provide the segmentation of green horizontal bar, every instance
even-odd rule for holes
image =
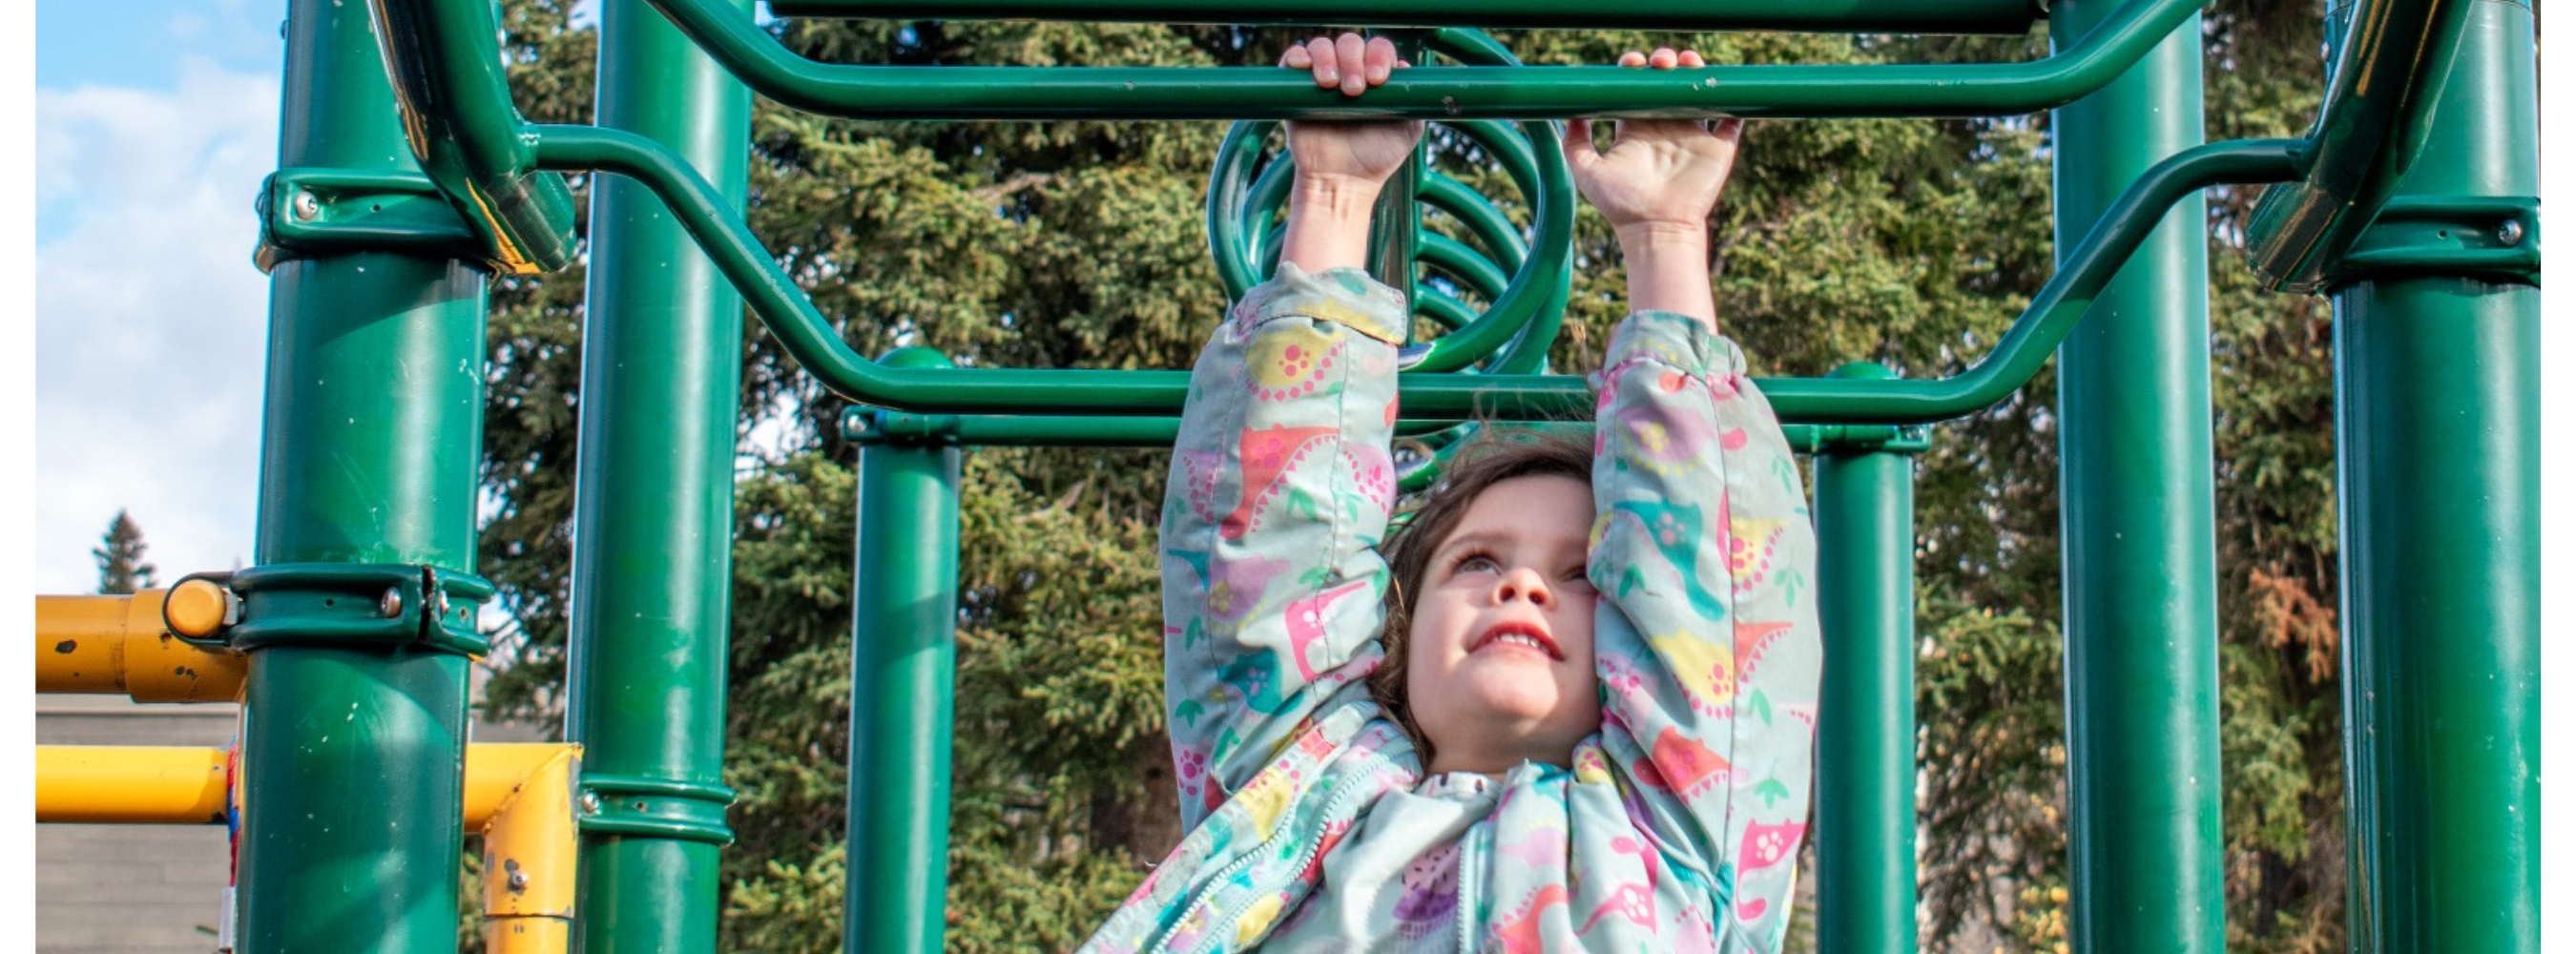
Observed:
[[[1432,27],[1445,26],[1576,29],[1767,30],[1841,33],[2024,33],[2044,11],[2027,0],[1843,0],[1808,4],[1763,0],[1631,0],[1595,7],[1552,0],[1402,0],[1396,3],[1361,0],[1106,0],[770,0],[770,11],[780,17],[964,20],[1009,19],[1105,22],[1166,22],[1283,25],[1329,24],[1380,27]]]
[[[1169,415],[1178,412],[1188,387],[1185,372],[1003,369],[898,369],[884,367],[855,354],[739,221],[716,215],[725,205],[706,181],[657,143],[627,133],[590,126],[528,126],[542,168],[593,169],[632,177],[659,196],[788,352],[827,388],[852,401],[893,409],[937,413],[1020,412],[1043,407],[1061,414]],[[2027,382],[2174,201],[2215,184],[2279,181],[2297,174],[2299,140],[2236,140],[2195,147],[2148,169],[2116,202],[1986,357],[1960,375],[1936,380],[1757,379],[1783,422],[1916,424],[1956,417],[1990,405]],[[1589,415],[1592,402],[1585,380],[1573,375],[1432,375],[1407,375],[1400,393],[1407,411],[1424,416],[1561,419]]]
[[[1272,67],[1231,68],[895,66],[823,64],[792,54],[751,18],[709,0],[647,0],[752,89],[787,106],[816,113],[879,120],[1178,120],[1334,118],[1543,119],[1573,116],[1931,117],[2029,114],[2070,102],[2111,82],[2199,9],[2202,0],[2134,0],[2075,46],[2047,59],[2022,63],[1946,65],[1752,65],[1646,71],[1614,67],[1428,67],[1399,71],[1386,85],[1356,100],[1314,85],[1305,75]]]
[[[843,432],[850,439],[863,442],[953,442],[968,446],[1168,447],[1176,440],[1179,420],[1171,417],[1046,417],[1022,415],[926,415],[853,408],[843,416]],[[1794,424],[1783,426],[1790,448],[1797,453],[1888,451],[1902,453],[1917,453],[1929,448],[1928,434],[1919,426]],[[1399,423],[1398,436],[1421,436],[1455,427],[1458,420],[1406,420]],[[1570,427],[1588,432],[1591,423],[1587,420],[1540,422],[1550,427]]]

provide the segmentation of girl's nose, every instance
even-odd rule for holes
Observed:
[[[1544,576],[1527,566],[1509,568],[1497,578],[1494,598],[1498,604],[1524,599],[1544,609],[1552,605],[1553,595]]]

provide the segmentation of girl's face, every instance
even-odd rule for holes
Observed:
[[[1431,555],[1411,617],[1405,690],[1414,721],[1435,747],[1430,772],[1471,771],[1499,774],[1524,760],[1566,766],[1576,743],[1599,728],[1600,713],[1593,656],[1593,614],[1597,597],[1586,575],[1593,498],[1587,484],[1564,476],[1526,476],[1497,482],[1472,502],[1455,528]]]

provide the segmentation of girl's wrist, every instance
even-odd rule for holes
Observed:
[[[1715,332],[1716,322],[1707,238],[1704,228],[1687,230],[1664,227],[1632,233],[1624,226],[1619,233],[1626,260],[1630,310],[1672,312],[1697,318]]]
[[[1382,185],[1378,183],[1339,177],[1314,177],[1300,173],[1291,185],[1287,228],[1282,241],[1281,259],[1313,273],[1334,268],[1362,268],[1366,266],[1367,242],[1374,207]]]
[[[1614,232],[1624,253],[1631,257],[1668,250],[1678,253],[1697,254],[1704,262],[1709,241],[1707,224],[1704,220],[1687,222],[1663,220],[1647,220],[1614,225]]]

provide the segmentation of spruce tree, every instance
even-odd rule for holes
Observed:
[[[128,594],[157,586],[157,567],[145,560],[147,547],[141,529],[125,509],[120,509],[103,534],[101,546],[92,550],[100,570],[98,593],[104,594]]]

